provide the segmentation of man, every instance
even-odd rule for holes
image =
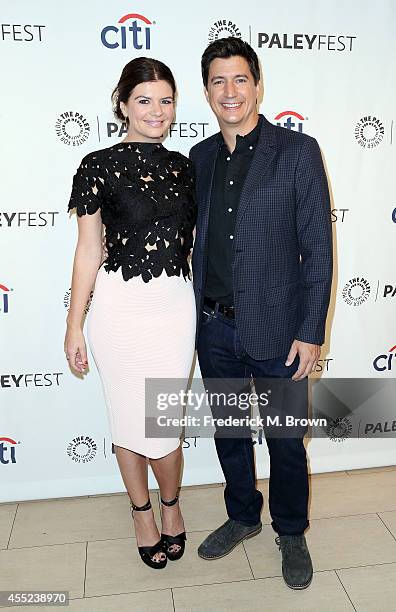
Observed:
[[[315,369],[324,335],[332,279],[332,246],[329,192],[319,147],[315,139],[307,135],[271,125],[257,110],[260,76],[258,58],[253,49],[240,39],[231,37],[212,42],[202,55],[202,73],[205,95],[219,123],[220,132],[193,147],[189,155],[195,168],[198,217],[192,264],[197,308],[197,345],[200,368],[207,389],[212,379],[259,379],[263,377],[293,379],[295,388]],[[282,557],[283,576],[288,586],[296,589],[307,588],[314,572],[304,533],[308,525],[308,480],[306,454],[302,435],[298,437],[266,437],[270,458],[269,508]],[[261,532],[262,495],[256,488],[252,437],[219,434],[216,430],[215,444],[226,482],[224,497],[229,519],[205,539],[198,549],[198,555],[205,559],[222,558],[243,540]]]

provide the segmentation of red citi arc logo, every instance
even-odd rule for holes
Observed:
[[[109,49],[115,49],[119,48],[126,49],[130,46],[137,50],[145,49],[148,50],[151,48],[151,27],[155,22],[150,21],[147,17],[137,13],[128,13],[118,20],[119,27],[111,25],[104,27],[101,33],[101,41],[104,46]]]
[[[303,132],[303,123],[305,119],[302,115],[294,111],[287,110],[280,113],[274,118],[276,122],[279,127],[283,127],[289,129],[295,129],[295,131]]]
[[[17,443],[16,441],[8,437],[0,437],[0,464],[7,464],[11,463],[15,464],[16,462],[15,451]]]
[[[4,313],[8,313],[9,311],[9,292],[13,290],[0,283],[0,310]]]

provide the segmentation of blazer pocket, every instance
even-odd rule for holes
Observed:
[[[272,307],[276,306],[280,306],[284,304],[289,304],[293,303],[297,304],[299,297],[299,291],[300,285],[299,281],[294,281],[294,282],[283,285],[268,287],[264,292],[264,299],[267,305]]]

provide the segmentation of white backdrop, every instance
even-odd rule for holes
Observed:
[[[396,217],[395,176],[395,47],[396,5],[390,0],[378,0],[375,6],[368,0],[350,1],[306,0],[278,3],[251,0],[247,2],[203,0],[195,6],[176,0],[170,4],[154,2],[78,2],[20,1],[2,6],[1,49],[2,99],[0,121],[2,138],[0,228],[0,318],[1,340],[0,373],[0,472],[2,483],[0,501],[79,495],[124,490],[111,445],[100,379],[90,354],[90,372],[82,379],[70,373],[64,355],[63,344],[77,229],[76,216],[66,214],[73,173],[87,152],[112,145],[124,136],[111,113],[110,94],[126,62],[139,55],[152,56],[170,64],[178,84],[177,122],[164,146],[187,153],[192,145],[217,131],[217,124],[203,96],[200,72],[200,55],[211,38],[234,33],[251,42],[262,63],[264,94],[261,110],[270,121],[314,135],[322,148],[331,187],[336,258],[336,271],[327,336],[317,374],[332,377],[394,377],[396,371],[394,317],[396,277],[394,270]],[[311,472],[394,464],[396,456],[395,440],[372,438],[335,442],[325,439],[311,441],[308,446]],[[186,439],[184,485],[222,481],[212,440]],[[264,444],[256,446],[259,477],[268,476],[268,457]]]

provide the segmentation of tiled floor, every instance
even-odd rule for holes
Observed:
[[[306,534],[314,564],[315,575],[311,586],[302,592],[287,589],[281,576],[280,554],[275,543],[267,507],[263,511],[263,529],[260,535],[245,542],[220,561],[204,561],[197,556],[196,549],[207,534],[226,520],[222,485],[182,488],[181,504],[188,534],[186,554],[180,561],[168,564],[164,570],[156,571],[145,566],[138,558],[127,496],[123,494],[5,504],[0,505],[0,590],[69,590],[71,599],[68,610],[91,612],[198,611],[215,611],[326,612],[357,611],[396,612],[396,466],[311,476],[310,528]],[[159,515],[158,493],[154,490],[150,496],[158,519]],[[258,483],[266,499],[269,483],[264,480]],[[23,609],[14,606],[2,609]]]

